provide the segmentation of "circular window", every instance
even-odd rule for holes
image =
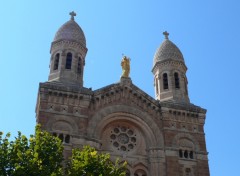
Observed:
[[[118,135],[118,139],[119,143],[123,144],[127,144],[129,142],[129,138],[127,134],[122,133]]]
[[[125,146],[121,146],[120,148],[122,151],[126,151],[126,147]]]
[[[114,134],[113,134],[109,137],[113,140],[117,139],[116,138],[116,135]]]
[[[134,145],[133,147],[133,144],[129,144],[128,147],[129,149],[133,149]]]
[[[113,144],[115,147],[119,147],[119,146],[118,142],[114,142]]]
[[[129,151],[133,150],[136,145],[137,139],[136,141],[136,133],[135,135],[134,130],[129,128],[125,126],[119,126],[114,128],[111,131],[110,140],[114,148],[115,148],[120,151]],[[135,137],[133,137],[134,135]]]
[[[118,128],[114,128],[114,131],[115,133],[119,133],[119,129]]]
[[[128,130],[128,135],[131,136],[133,135],[133,131],[132,130]]]

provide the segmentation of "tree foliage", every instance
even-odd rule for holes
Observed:
[[[63,147],[60,140],[54,137],[50,134],[46,132],[40,131],[40,126],[36,126],[35,135],[31,135],[29,139],[25,136],[18,132],[18,136],[12,141],[9,140],[10,136],[9,132],[3,139],[3,133],[0,133],[0,176],[22,176],[26,175],[37,176],[55,176],[62,175]]]
[[[87,146],[85,146],[82,150],[78,149],[73,149],[72,157],[70,163],[69,162],[69,167],[67,172],[69,176],[80,176],[78,175],[85,176],[125,176],[126,164],[126,162],[122,163],[124,164],[119,164],[119,160],[117,159],[114,164],[111,162],[109,154],[99,154],[94,148]]]
[[[10,141],[11,133],[7,133],[4,138],[2,131],[0,134],[0,175],[3,176],[64,176],[62,175],[71,176],[79,176],[77,175],[86,176],[124,176],[125,172],[126,162],[121,165],[117,159],[114,164],[111,162],[109,154],[103,154],[99,153],[93,148],[89,146],[85,146],[82,150],[78,149],[73,149],[72,156],[69,161],[67,165],[63,165],[63,146],[60,139],[51,135],[47,132],[41,130],[39,125],[37,125],[35,131],[35,135],[31,135],[29,139],[25,136],[18,132],[18,136],[12,141]]]

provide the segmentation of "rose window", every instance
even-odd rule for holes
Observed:
[[[129,142],[129,138],[127,134],[119,134],[117,138],[118,138],[118,142],[122,144],[127,144]]]
[[[116,127],[111,131],[110,140],[114,148],[115,148],[120,151],[130,151],[134,149],[134,146],[136,146],[137,138],[136,140],[136,135],[133,130],[127,127],[123,126],[119,126],[117,127]]]

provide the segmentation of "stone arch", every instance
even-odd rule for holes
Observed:
[[[132,172],[133,174],[139,176],[137,175],[149,176],[148,169],[148,167],[146,166],[147,165],[141,162],[137,162],[133,164],[132,168]]]
[[[194,150],[198,151],[200,150],[200,146],[198,141],[191,135],[186,133],[181,133],[177,134],[174,138],[172,142],[173,147],[174,147],[178,148],[179,146],[179,142],[181,139],[185,139],[191,141],[194,145]]]
[[[135,163],[131,163],[133,164],[127,163],[126,170],[127,168],[126,176],[135,175],[133,174],[140,173],[138,172],[144,173],[144,174],[149,176],[148,172],[148,168],[145,163],[144,165],[142,162],[139,162]]]
[[[133,168],[136,170],[139,169],[148,170],[148,167],[146,166],[147,165],[141,162],[138,162],[133,164]]]
[[[164,69],[160,71],[159,70],[159,75],[162,76],[163,74],[164,73],[171,74],[171,71],[167,68]]]
[[[195,147],[192,141],[187,138],[181,138],[178,143],[178,146],[186,148],[189,148],[194,149]]]
[[[77,134],[78,132],[78,127],[76,123],[73,119],[64,117],[65,116],[60,116],[56,117],[53,117],[49,118],[49,120],[46,125],[46,127],[49,131],[53,131],[55,126],[61,123],[63,124],[63,128],[69,128],[69,133],[72,134]]]
[[[52,56],[54,56],[59,53],[60,54],[60,58],[63,52],[63,50],[61,49],[57,49],[59,50],[54,50],[56,51],[52,52]]]
[[[152,147],[163,147],[164,144],[162,132],[160,131],[159,127],[149,114],[133,107],[131,107],[124,105],[116,105],[114,106],[109,106],[100,110],[100,111],[96,112],[90,120],[89,123],[87,131],[88,136],[92,138],[99,139],[100,139],[100,137],[101,133],[108,124],[115,121],[128,121],[138,126],[142,130],[145,135],[147,144]]]
[[[74,49],[70,48],[66,48],[64,51],[64,53],[65,55],[70,52],[71,54],[72,52],[73,59],[76,53],[76,51]]]
[[[134,172],[134,176],[147,176],[147,172],[146,171],[142,169],[139,169]]]

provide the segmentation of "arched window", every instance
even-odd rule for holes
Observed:
[[[146,172],[144,170],[140,169],[139,168],[136,172],[135,170],[134,176],[147,176]]]
[[[69,143],[70,141],[70,135],[66,135],[65,138],[65,143]]]
[[[67,69],[71,69],[72,61],[72,53],[67,53],[66,62],[65,68]]]
[[[193,151],[190,151],[190,155],[189,153],[190,159],[191,159],[195,158],[193,156]]]
[[[187,160],[188,156],[188,151],[186,149],[184,152],[184,156]]]
[[[58,69],[59,61],[60,54],[59,53],[55,55],[54,64],[54,66],[53,70],[57,70]]]
[[[78,60],[78,64],[77,71],[80,75],[81,73],[81,58],[79,56]]]
[[[167,73],[164,73],[163,76],[163,88],[164,90],[168,89],[168,77]]]
[[[61,134],[58,136],[61,141],[63,142],[63,137],[64,139],[63,134]]]
[[[183,153],[181,149],[179,151],[179,157],[182,158],[183,157]]]
[[[175,88],[180,88],[179,77],[178,73],[176,71],[174,74],[175,84]]]
[[[189,160],[194,159],[194,149],[195,145],[194,144],[191,140],[186,138],[183,138],[178,141],[179,147],[179,158],[182,159],[187,159]]]

